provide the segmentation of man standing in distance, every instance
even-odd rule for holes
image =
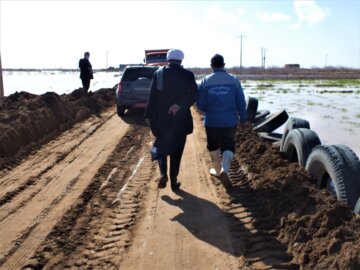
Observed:
[[[216,54],[211,58],[211,66],[213,73],[205,77],[202,81],[199,87],[199,94],[197,104],[200,110],[204,112],[205,116],[204,121],[207,138],[207,149],[209,150],[213,166],[210,170],[210,174],[219,177],[223,182],[226,188],[230,188],[231,184],[227,176],[235,150],[235,137],[236,129],[239,123],[241,128],[245,128],[245,123],[247,120],[246,103],[242,87],[240,81],[233,75],[226,72],[225,67],[224,59],[222,55]],[[222,151],[222,160],[221,158]]]
[[[89,52],[85,52],[84,54],[84,58],[79,60],[80,75],[81,81],[82,79],[83,90],[86,94],[88,92],[90,85],[90,80],[93,79],[93,73],[92,66],[89,60],[90,56],[90,54]]]
[[[167,171],[167,156],[170,156],[170,172],[171,188],[174,192],[179,189],[180,183],[177,179],[179,171],[182,155],[186,140],[187,135],[193,132],[193,121],[190,108],[196,100],[197,96],[197,86],[194,75],[191,71],[185,69],[180,65],[185,56],[182,51],[177,49],[168,50],[167,57],[168,65],[157,70],[153,77],[145,115],[145,118],[149,120],[152,132],[156,139],[153,148],[153,159],[157,159],[159,164],[161,175],[158,184],[158,188],[165,188],[168,180]]]

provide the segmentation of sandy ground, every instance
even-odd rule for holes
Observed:
[[[22,158],[19,164],[4,166],[0,173],[0,269],[272,269],[360,269],[360,225],[358,219],[348,207],[338,202],[330,195],[315,189],[307,172],[295,164],[290,164],[275,146],[263,141],[250,131],[238,132],[236,157],[233,161],[230,176],[234,188],[227,192],[218,179],[207,174],[210,160],[206,147],[204,131],[199,114],[193,109],[195,126],[194,133],[188,136],[179,178],[182,182],[181,191],[173,193],[169,186],[161,190],[157,190],[158,166],[150,160],[149,149],[153,138],[140,113],[132,112],[120,119],[116,114],[113,107],[79,122]]]
[[[193,135],[188,137],[179,178],[182,182],[181,191],[175,194],[171,190],[169,186],[163,190],[158,190],[154,181],[150,185],[150,191],[146,202],[145,215],[139,226],[134,232],[134,242],[121,265],[122,269],[237,269],[238,262],[236,252],[232,245],[231,234],[229,230],[228,218],[221,206],[214,187],[207,172],[207,165],[203,157],[205,148],[204,141],[197,138],[200,131],[198,126]]]

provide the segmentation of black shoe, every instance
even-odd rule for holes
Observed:
[[[179,182],[174,183],[176,184],[171,184],[171,188],[173,192],[178,191],[181,185],[181,183]]]
[[[176,178],[172,178],[174,179],[171,179],[171,188],[173,192],[178,191],[181,185],[181,184]]]
[[[159,180],[158,187],[160,189],[162,189],[166,187],[166,184],[168,180],[168,176],[166,175],[162,175]]]

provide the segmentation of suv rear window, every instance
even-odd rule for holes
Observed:
[[[121,79],[121,81],[134,81],[141,77],[145,77],[151,80],[155,71],[158,69],[156,68],[147,68],[142,67],[138,68],[130,68],[125,70],[123,75]]]

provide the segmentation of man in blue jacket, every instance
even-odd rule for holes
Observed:
[[[161,176],[158,185],[159,188],[165,188],[168,180],[167,171],[167,156],[170,156],[170,172],[171,188],[174,192],[179,189],[180,183],[177,179],[180,167],[181,159],[185,144],[187,135],[193,132],[193,121],[190,108],[196,101],[198,92],[194,75],[191,71],[184,69],[181,65],[184,55],[181,50],[171,49],[167,54],[168,65],[158,69],[155,73],[151,84],[145,116],[149,121],[152,133],[156,137],[153,149],[153,159],[157,159],[159,164]]]
[[[239,124],[241,128],[245,128],[245,124],[247,120],[246,103],[242,87],[240,82],[235,75],[230,74],[224,69],[225,65],[223,56],[216,54],[211,59],[211,65],[213,73],[205,77],[202,81],[199,87],[199,94],[197,102],[198,108],[205,113],[205,117],[204,121],[207,138],[207,149],[209,150],[213,166],[210,170],[210,174],[218,177],[225,172],[226,179],[229,170],[231,161],[234,155],[235,149],[235,137],[236,129]],[[230,183],[227,178],[228,185]],[[222,151],[222,160],[221,158]]]

